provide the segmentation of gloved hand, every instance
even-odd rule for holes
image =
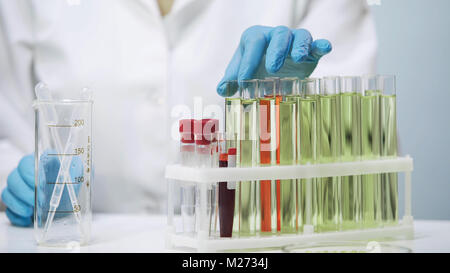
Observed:
[[[218,94],[222,96],[232,96],[237,91],[236,88],[227,88],[227,81],[234,80],[240,81],[250,79],[263,79],[266,77],[297,77],[302,79],[311,75],[321,57],[329,53],[332,49],[331,43],[327,40],[319,40],[313,41],[311,34],[306,29],[290,29],[284,26],[273,27],[259,26],[253,26],[244,31],[241,37],[240,43],[231,60],[225,72],[224,76],[218,85],[217,90]]]
[[[17,168],[12,171],[7,180],[7,186],[2,193],[2,200],[6,206],[6,214],[13,225],[26,227],[31,225],[33,221],[33,217],[35,197],[34,193],[35,187],[35,172],[34,155],[32,154],[22,158]],[[49,156],[47,151],[40,156],[40,175],[39,179],[44,180],[39,183],[40,186],[46,185],[45,181],[55,182],[60,168],[60,163],[58,157]],[[82,162],[79,157],[73,157],[69,172],[72,178],[83,175],[83,169]],[[60,204],[65,206],[70,205],[68,193],[64,190]],[[46,195],[51,196],[54,185],[50,185],[44,189]],[[78,193],[79,185],[75,185],[75,189]]]

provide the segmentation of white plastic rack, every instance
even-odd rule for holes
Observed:
[[[196,168],[179,165],[167,165],[165,174],[168,184],[168,211],[166,241],[168,248],[187,248],[201,252],[212,252],[243,249],[258,249],[278,247],[296,243],[324,242],[329,241],[368,240],[390,237],[412,237],[414,232],[413,225],[413,218],[411,212],[411,173],[413,169],[413,159],[408,156],[391,159],[384,159],[369,161],[347,162],[327,164],[280,166],[245,168]],[[378,228],[318,233],[314,233],[313,226],[305,226],[302,234],[291,234],[287,235],[281,234],[239,238],[210,238],[207,222],[207,192],[209,184],[224,181],[271,180],[313,178],[373,174],[380,174],[383,173],[405,173],[404,180],[405,185],[404,202],[404,215],[397,225]],[[175,212],[173,190],[175,182],[180,183],[197,184],[200,188],[200,205],[201,221],[199,230],[194,237],[176,232],[174,220]]]

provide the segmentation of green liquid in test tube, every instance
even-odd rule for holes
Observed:
[[[295,102],[289,101],[282,101],[280,104],[280,165],[291,165],[295,164],[295,141],[296,143],[295,116],[296,106]],[[296,207],[297,209],[296,198],[296,179],[280,180],[280,194],[281,232],[284,233],[296,233],[297,224],[296,220],[297,214]]]
[[[300,82],[301,93],[288,98],[296,101],[297,109],[297,123],[296,127],[297,141],[297,162],[302,165],[313,164],[317,161],[317,104],[320,82],[318,79],[305,79]],[[303,232],[303,225],[312,225],[316,226],[319,216],[317,208],[317,194],[315,190],[315,186],[317,179],[311,178],[309,179],[298,179],[297,184],[297,220],[298,232]]]
[[[241,128],[240,135],[241,139],[240,144],[240,167],[256,167],[258,163],[259,152],[258,147],[259,138],[258,133],[258,118],[256,92],[258,83],[257,80],[249,80],[240,83],[240,92],[242,108],[241,109]],[[257,217],[257,210],[259,202],[259,192],[256,181],[240,181],[237,186],[239,190],[239,236],[251,236],[256,235],[257,227],[259,225]]]
[[[307,110],[308,105],[303,102],[306,102],[302,99],[300,94],[293,94],[285,96],[285,100],[291,102],[295,104],[295,148],[294,146],[296,164],[302,164],[300,161],[301,156],[301,152],[304,147],[301,148],[302,142],[300,141],[302,134],[309,134],[308,129],[303,128],[308,126],[308,120],[302,120],[303,116],[303,110]],[[306,209],[307,205],[306,202],[307,198],[306,187],[306,181],[309,179],[296,179],[296,203],[297,201],[296,220],[297,232],[303,233],[303,226],[306,221]],[[310,150],[311,146],[308,146],[305,151]],[[286,132],[286,128],[283,128]],[[280,117],[281,119],[281,112]]]
[[[240,137],[240,122],[241,106],[241,102],[240,98],[225,98],[225,105],[226,111],[225,115],[226,123],[226,144],[227,148],[238,148],[240,145],[239,141]]]
[[[280,165],[296,165],[296,124],[296,102],[288,100],[288,96],[298,94],[298,79],[285,78],[280,80],[281,90],[283,98],[279,105],[280,131]],[[297,180],[295,179],[280,180],[280,229],[281,233],[297,233]]]
[[[356,161],[360,159],[361,149],[361,139],[360,104],[361,78],[359,77],[341,77],[340,112],[341,151],[341,161],[346,162]],[[342,177],[342,229],[346,230],[360,228],[362,215],[361,210],[362,195],[361,197],[361,176],[355,175]]]
[[[384,158],[393,158],[397,157],[397,144],[396,99],[396,81],[395,76],[387,75],[379,75],[377,81],[382,93],[380,102],[381,108],[381,156]],[[382,208],[382,219],[384,225],[392,225],[398,223],[398,180],[397,173],[389,173],[387,174],[381,174]]]
[[[361,151],[363,160],[372,160],[379,159],[381,151],[380,120],[380,91],[376,82],[376,76],[367,76],[363,78],[363,93],[361,96]],[[381,197],[381,175],[379,174],[362,175],[362,195],[363,199],[362,204],[362,212],[363,228],[372,228],[380,226],[382,224]]]
[[[338,162],[340,155],[339,113],[338,78],[332,77],[322,78],[321,93],[319,97],[319,159],[320,163],[329,163]],[[336,231],[340,229],[342,219],[341,202],[341,177],[326,177],[318,179],[318,202],[321,209],[322,223],[317,226],[317,231],[321,232],[330,231]]]

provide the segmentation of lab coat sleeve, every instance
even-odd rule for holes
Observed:
[[[33,75],[32,71],[33,43],[32,26],[31,5],[31,1],[21,0],[0,0],[0,192],[5,187],[8,174],[16,167],[21,157],[33,151],[33,112],[31,106],[33,98]]]
[[[304,28],[310,31],[314,39],[327,39],[332,43],[333,51],[322,59],[311,77],[320,77],[328,75],[360,75],[374,73],[376,68],[377,43],[375,27],[371,12],[365,0],[312,0],[306,3],[307,10],[301,18],[296,26],[298,28]]]

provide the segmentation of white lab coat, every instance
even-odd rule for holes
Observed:
[[[294,28],[307,28],[315,38],[327,38],[333,43],[333,52],[323,58],[313,75],[357,75],[374,72],[377,45],[374,24],[364,0],[176,0],[170,13],[161,18],[156,0],[28,0],[0,0],[0,187],[5,185],[7,176],[23,155],[33,152],[34,146],[33,115],[31,104],[34,98],[33,87],[39,80],[47,83],[51,89],[60,92],[89,86],[94,92],[94,107],[93,126],[95,177],[93,185],[93,202],[95,211],[134,212],[159,211],[164,207],[166,186],[163,176],[165,164],[174,158],[178,144],[172,137],[184,107],[174,105],[186,105],[193,109],[194,97],[201,96],[205,113],[224,102],[216,93],[216,87],[238,44],[241,34],[247,27],[258,24],[271,26],[284,25]]]

